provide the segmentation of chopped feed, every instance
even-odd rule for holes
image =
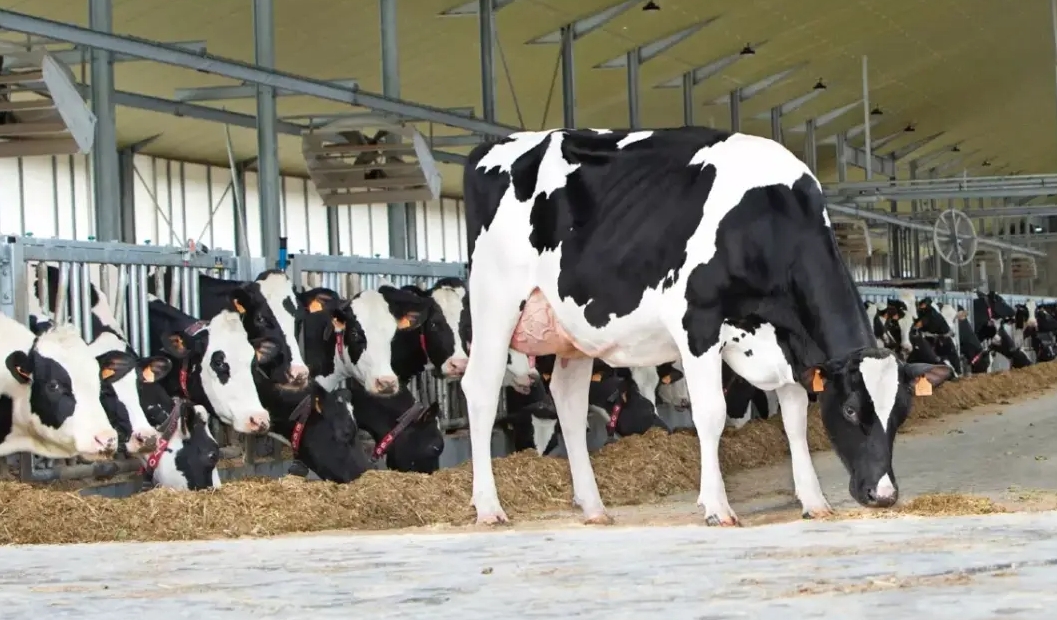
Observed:
[[[306,481],[296,477],[239,480],[214,491],[191,493],[158,489],[121,499],[90,497],[22,483],[0,482],[0,543],[63,543],[126,540],[182,540],[267,535],[334,529],[385,529],[434,524],[464,524],[472,521],[470,463],[427,475],[372,470],[350,485]],[[643,436],[629,437],[600,449],[592,458],[602,496],[610,506],[639,504],[675,493],[696,490],[699,474],[699,448],[693,433],[681,432],[669,436],[655,430]],[[493,461],[499,494],[511,517],[517,519],[571,507],[571,485],[567,463],[562,459],[540,458],[529,450]],[[941,386],[931,397],[917,398],[906,430],[921,422],[981,405],[999,403],[1051,388],[1057,383],[1057,364],[1041,364],[1030,368],[973,377]],[[727,432],[721,444],[721,465],[725,473],[780,463],[789,455],[780,418],[749,424],[739,431]],[[898,512],[957,513],[955,500],[928,504],[921,498],[904,503]],[[808,440],[813,451],[829,448],[816,407],[811,408]]]
[[[950,493],[936,493],[917,496],[890,509],[879,510],[857,509],[837,512],[831,519],[852,519],[885,518],[903,515],[934,517],[966,516],[1005,513],[1009,511],[989,498],[970,494]]]

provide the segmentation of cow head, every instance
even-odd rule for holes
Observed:
[[[917,364],[904,364],[890,351],[882,349],[868,349],[805,370],[801,376],[802,383],[808,391],[817,393],[824,425],[834,449],[850,475],[849,492],[856,501],[866,507],[889,507],[898,500],[898,489],[892,463],[893,446],[898,428],[908,417],[913,396],[931,394],[932,388],[947,380],[953,372],[947,365]]]
[[[153,481],[156,486],[181,490],[199,490],[220,488],[221,483],[217,467],[220,457],[220,447],[209,429],[209,415],[204,407],[181,400],[177,414],[176,426],[171,435],[166,450],[159,455],[158,464],[153,473]]]
[[[668,404],[677,411],[684,411],[690,409],[690,402],[688,386],[683,374],[680,362],[671,362],[656,366],[658,384],[656,390],[656,396],[663,402]]]
[[[152,383],[165,377],[171,369],[171,362],[162,356],[141,359],[126,350],[110,350],[97,355],[102,386],[101,404],[129,454],[150,453],[155,449],[158,439],[158,432],[148,418],[140,394],[140,384]]]
[[[279,344],[284,363],[273,369],[271,378],[277,385],[288,389],[299,390],[305,387],[309,378],[309,371],[301,355],[297,340],[298,329],[303,313],[298,306],[291,281],[283,271],[270,270],[261,273],[255,280],[231,291],[230,295],[231,305],[240,315],[248,338],[252,340],[267,338]]]
[[[353,409],[358,424],[372,436],[376,443],[375,454],[379,457],[385,455],[387,468],[398,471],[431,473],[439,468],[439,458],[444,448],[444,437],[438,424],[439,406],[435,404],[424,411],[416,407],[417,403],[411,392],[403,385],[395,395],[380,397],[371,393],[354,379],[347,382],[352,395]]]
[[[469,342],[467,333],[461,329],[463,320],[469,322],[468,299],[465,282],[458,278],[442,278],[436,282],[428,293],[439,307],[446,329],[444,338],[451,338],[451,350],[449,356],[439,367],[440,373],[445,379],[452,380],[458,379],[464,374],[468,360]]]
[[[400,330],[394,335],[392,350],[394,368],[402,379],[406,379],[410,370],[413,375],[426,369],[427,364],[432,366],[434,375],[450,381],[461,377],[465,364],[459,365],[454,361],[458,353],[455,331],[452,327],[457,325],[458,313],[452,318],[450,311],[452,300],[448,290],[438,291],[426,291],[414,285],[407,285],[399,289],[421,297],[425,305],[425,315],[419,328],[412,330]],[[448,313],[443,309],[448,305]]]
[[[41,327],[28,350],[16,349],[6,356],[6,366],[12,377],[28,392],[29,430],[51,453],[40,452],[41,456],[65,457],[80,455],[89,460],[112,458],[119,445],[118,435],[110,423],[100,401],[101,388],[97,362],[76,328],[71,325],[49,326]],[[9,342],[15,339],[14,331],[27,329],[4,316],[4,329],[10,333]]]
[[[296,457],[323,480],[341,483],[348,483],[358,478],[371,467],[359,437],[359,428],[353,415],[352,396],[349,390],[342,388],[329,392],[316,381],[310,381],[311,410],[306,417]]]
[[[992,311],[993,318],[999,319],[1004,321],[1013,320],[1015,316],[1015,309],[998,293],[992,291],[987,293],[986,297],[988,304]]]
[[[267,364],[280,353],[281,343],[269,337],[261,338],[250,343],[239,312],[222,311],[207,323],[197,324],[193,333],[178,331],[166,335],[162,341],[165,353],[176,359],[187,372],[198,374],[204,394],[217,417],[240,433],[259,434],[267,432],[269,425],[269,415],[260,402],[252,373],[257,372],[257,364]]]
[[[671,433],[671,429],[658,414],[653,403],[643,395],[638,386],[633,380],[629,368],[614,368],[596,359],[593,366],[588,399],[589,405],[608,418],[607,429],[621,436],[640,435],[652,428],[661,428]]]
[[[892,317],[895,313],[900,335],[900,347],[905,355],[909,355],[913,349],[913,344],[911,341],[911,332],[917,319],[917,306],[915,302],[915,296],[913,292],[904,290],[900,292],[899,298],[894,306],[891,299],[889,303],[889,316]]]

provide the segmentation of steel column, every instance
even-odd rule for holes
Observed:
[[[94,146],[91,152],[94,202],[95,208],[95,236],[98,241],[118,241],[121,236],[120,194],[116,128],[115,103],[113,99],[114,76],[111,52],[97,49],[92,51],[90,68],[91,82],[90,90],[92,111],[96,118]],[[112,0],[89,0],[89,24],[91,29],[101,33],[110,33],[112,28]]]
[[[277,117],[275,87],[258,84],[256,97],[257,119],[257,152],[258,188],[260,204],[261,249],[267,268],[276,267],[279,256],[279,239],[281,235],[280,179],[277,148]],[[274,25],[274,11],[273,0],[253,0],[253,15],[255,63],[267,69],[274,69],[275,64]]]
[[[478,0],[479,43],[480,49],[482,100],[482,113],[485,120],[489,122],[496,122],[496,99],[493,54],[495,45],[494,0]],[[382,0],[383,6],[389,3],[394,5],[392,9],[394,22],[395,22],[395,0]],[[392,94],[383,88],[383,95],[398,97],[400,94]],[[393,41],[395,46],[395,23],[393,27],[394,32]]]
[[[135,209],[135,176],[134,163],[135,151],[130,147],[126,147],[117,152],[118,161],[119,181],[120,229],[120,241],[125,243],[136,244]]]
[[[847,139],[845,133],[841,132],[835,135],[836,141],[836,153],[838,180],[839,183],[845,183],[847,180],[847,166],[846,153]]]
[[[741,127],[740,122],[740,113],[741,91],[739,87],[729,93],[729,108],[731,119],[731,132],[740,132]]]
[[[383,96],[396,98],[400,97],[400,88],[396,0],[380,0],[381,54]],[[413,244],[409,241],[408,228],[408,219],[414,216],[412,205],[405,203],[391,203],[386,206],[389,235],[389,249],[390,257],[404,259],[408,258]],[[491,22],[492,7],[491,0],[481,0],[482,10],[487,5],[488,22]],[[494,115],[494,95],[491,110],[487,107],[487,98],[485,113]],[[482,49],[482,66],[486,50]],[[397,136],[390,136],[393,140],[399,140]],[[488,53],[489,65],[491,56],[489,49]],[[487,19],[482,13],[481,20]]]
[[[239,248],[248,247],[248,217],[246,213],[246,171],[251,160],[241,162],[235,162],[233,174],[232,211],[234,222],[235,243],[236,253]],[[241,218],[239,205],[241,205]]]
[[[813,173],[817,174],[817,149],[816,126],[816,120],[814,118],[806,120],[805,145],[805,162]]]
[[[574,48],[576,39],[574,27],[571,23],[561,28],[561,56],[563,124],[565,128],[576,128],[576,104],[575,81]]]
[[[867,180],[872,179],[873,168],[872,164],[871,135],[870,117],[871,111],[869,101],[868,70],[868,63],[867,56],[862,56],[862,80],[864,117],[865,159],[866,163],[865,167]]]
[[[683,116],[684,127],[694,126],[694,99],[693,95],[694,81],[694,77],[693,72],[688,72],[683,74],[682,79]]]
[[[770,113],[771,129],[772,138],[775,142],[782,143],[782,129],[781,125],[782,111],[780,106],[771,107]]]
[[[332,256],[337,256],[341,255],[339,216],[337,208],[325,207],[327,215],[328,252]]]
[[[639,77],[640,61],[639,48],[627,52],[627,96],[629,115],[629,128],[636,129],[640,127],[639,92]]]

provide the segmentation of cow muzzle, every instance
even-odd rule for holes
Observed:
[[[89,461],[103,460],[113,458],[117,451],[119,444],[117,432],[112,429],[108,429],[92,436],[90,445],[79,447],[78,451],[82,457]]]
[[[152,452],[157,448],[158,436],[157,431],[151,431],[144,431],[134,432],[129,440],[126,444],[127,451],[131,454],[148,454]]]
[[[468,359],[464,358],[459,359],[451,358],[444,363],[442,367],[442,373],[445,378],[454,379],[461,378],[465,373],[468,363]]]
[[[376,395],[385,396],[395,395],[398,392],[399,384],[397,377],[393,376],[388,376],[386,377],[378,377],[372,382],[372,386],[370,392]]]
[[[235,430],[242,433],[260,435],[266,433],[270,427],[270,415],[266,412],[261,412],[252,414],[246,417],[243,428],[236,427]]]

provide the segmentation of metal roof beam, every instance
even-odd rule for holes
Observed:
[[[835,120],[861,104],[861,99],[831,110],[814,118],[816,130],[831,123]],[[795,133],[804,133],[806,130],[806,123],[802,123],[790,127],[786,130]],[[824,144],[828,142],[819,140],[818,144]]]
[[[861,123],[844,131],[845,139],[848,140],[854,139],[865,133],[866,123]],[[832,145],[836,145],[836,139],[835,135],[832,135],[823,140],[819,141],[819,144]],[[877,125],[882,121],[876,117],[871,117],[870,124],[871,128]]]
[[[800,96],[776,106],[781,116],[792,113],[804,105],[825,92],[826,88],[813,88],[812,90]],[[771,118],[771,111],[759,113],[753,117],[757,120],[767,120]]]
[[[928,168],[932,163],[940,160],[948,156],[952,153],[956,153],[955,149],[960,149],[960,147],[965,141],[960,141],[953,144],[931,152],[917,159],[919,168],[924,169]]]
[[[742,54],[741,51],[719,58],[705,65],[698,67],[686,72],[686,74],[692,74],[691,87],[697,86],[708,79],[718,74],[741,59],[753,54]],[[654,88],[679,88],[683,86],[683,78],[680,76],[669,79],[654,86]],[[756,52],[768,41],[765,40],[752,47]]]
[[[40,60],[43,50],[36,50],[10,51],[4,50],[4,70],[15,70],[26,69],[35,67],[39,68]],[[79,45],[69,49],[53,50],[47,50],[48,54],[61,63],[69,66],[88,65],[90,58],[90,50]],[[205,53],[207,48],[205,41],[181,41],[167,44],[200,54]],[[115,63],[142,61],[142,58],[121,54],[113,54],[110,59]]]
[[[871,153],[872,165],[872,172],[890,177],[896,177],[896,168],[894,160],[889,156],[879,156]],[[867,158],[865,150],[845,143],[845,149],[844,158],[847,164],[850,164],[865,170],[867,163]]]
[[[477,16],[479,9],[479,0],[472,0],[472,1],[454,7],[441,12],[438,16],[447,17]],[[514,2],[516,0],[492,0],[493,8],[493,13]]]
[[[218,101],[253,98],[256,96],[257,84],[244,83],[240,85],[217,86],[186,88],[179,88],[174,91],[174,99],[178,101]],[[327,81],[332,85],[354,89],[358,87],[358,80],[352,78]],[[276,88],[275,96],[299,96],[301,93]]]
[[[774,74],[768,76],[749,85],[739,89],[739,101],[744,102],[779,83],[787,78],[793,73],[807,64],[806,62],[802,62]],[[728,104],[730,100],[730,96],[726,95],[713,101],[711,105],[717,105]]]
[[[639,4],[641,0],[626,0],[590,15],[578,19],[568,25],[572,31],[574,40],[578,40],[593,31],[603,26],[628,10]],[[559,29],[528,41],[527,44],[557,44],[561,42],[562,34],[562,29]]]
[[[868,203],[889,200],[915,200],[958,198],[998,198],[1057,195],[1057,175],[1025,175],[984,177],[969,176],[938,179],[894,180],[879,182],[859,182],[831,184],[824,187],[824,193],[828,199],[840,202]]]
[[[1057,204],[1050,204],[1026,206],[1016,206],[1011,204],[1003,207],[991,207],[967,209],[960,209],[971,218],[986,217],[996,217],[1000,218],[1011,217],[1040,217],[1057,216]],[[934,219],[937,212],[919,212],[910,215],[911,219],[918,220]]]
[[[934,141],[946,133],[942,131],[927,136],[912,143],[896,149],[891,153],[897,162],[919,150],[924,146]],[[920,161],[918,164],[920,168]]]
[[[607,61],[597,64],[594,68],[601,69],[624,68],[628,66],[628,53],[637,53],[640,65],[658,56],[717,20],[720,16],[714,16],[657,40],[644,44]]]
[[[426,122],[421,119],[405,118],[371,112],[358,112],[344,113],[323,112],[316,114],[302,114],[279,116],[280,119],[290,121],[308,121],[308,128],[322,128],[333,123],[347,123],[364,127],[370,127],[374,125],[384,125],[403,122]],[[473,117],[476,111],[473,107],[464,106],[460,107],[443,108],[452,113],[459,114],[469,117]]]
[[[0,28],[51,37],[71,43],[121,54],[125,54],[160,63],[192,69],[237,80],[267,85],[319,98],[423,120],[483,134],[503,137],[522,130],[516,127],[456,115],[436,107],[412,103],[397,98],[387,97],[358,88],[346,88],[333,85],[321,80],[313,79],[208,54],[200,54],[135,37],[97,32],[89,29],[6,10],[0,10]]]

